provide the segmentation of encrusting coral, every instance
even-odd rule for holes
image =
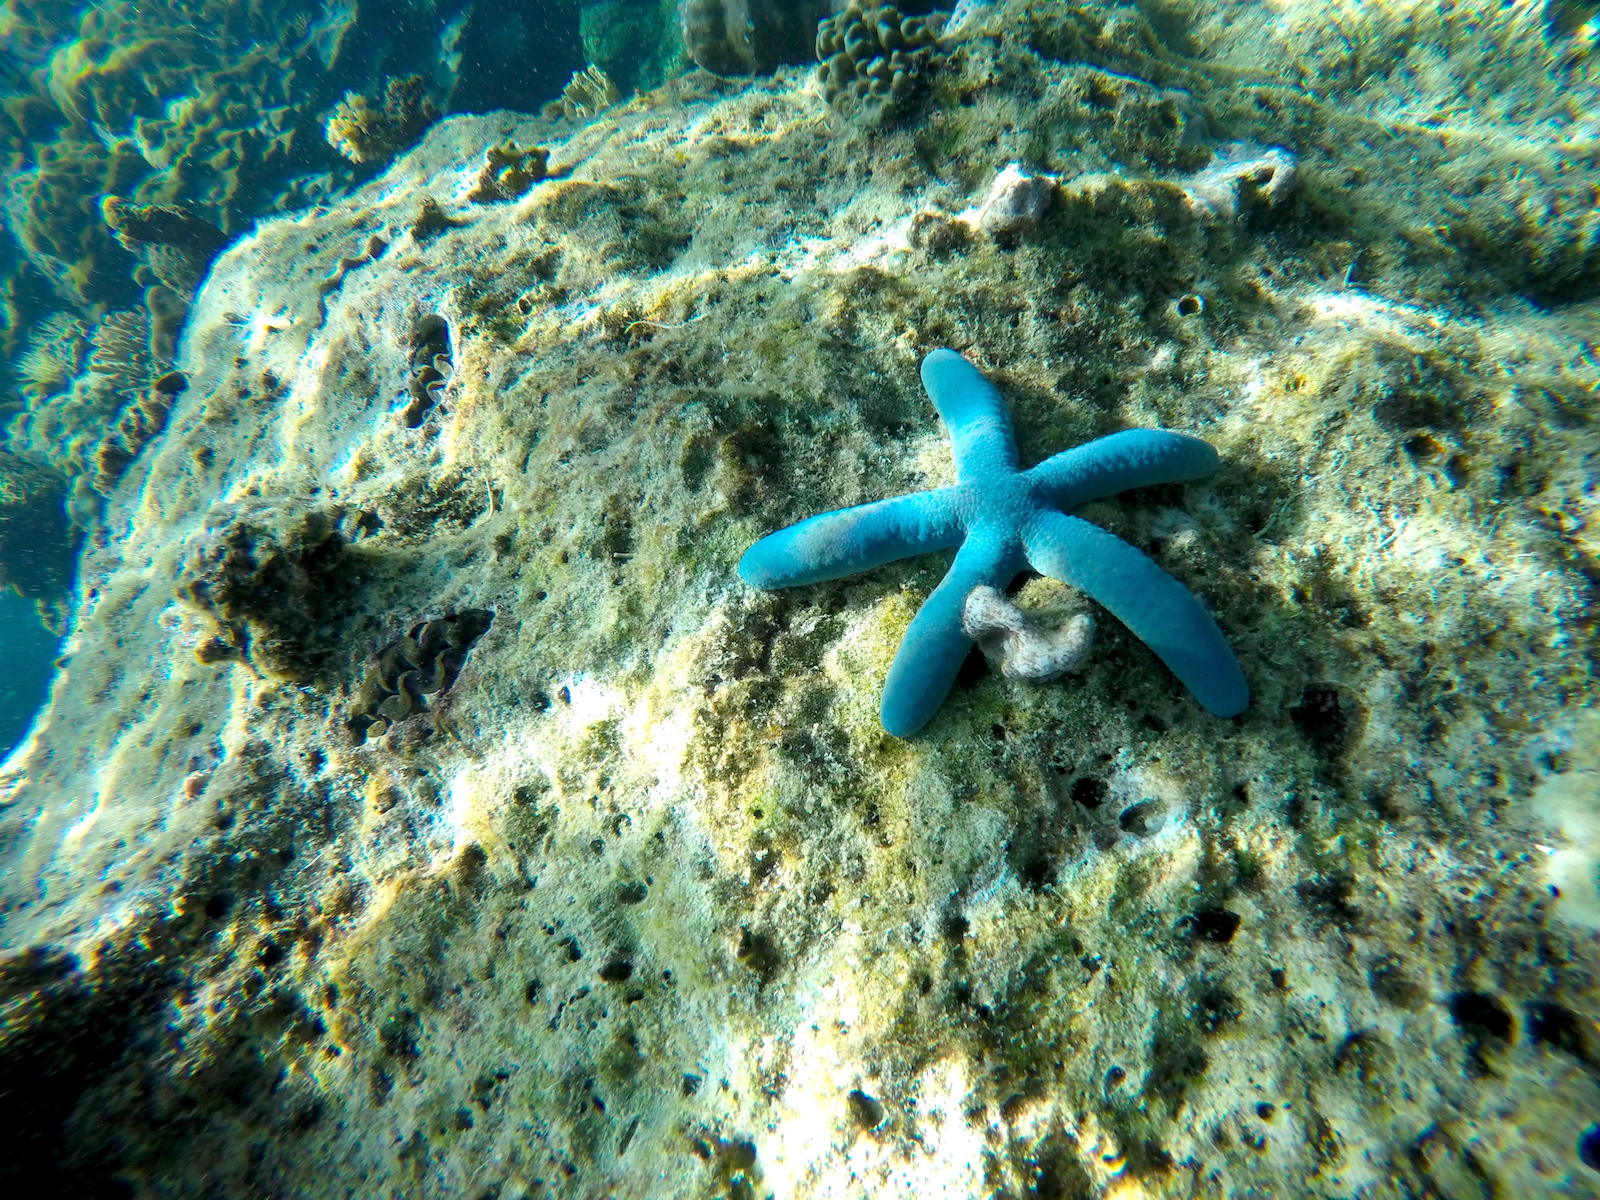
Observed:
[[[911,621],[882,690],[881,719],[886,731],[907,738],[928,722],[945,699],[973,642],[963,627],[963,611],[975,587],[1003,587],[1028,566],[1089,593],[1152,649],[1208,710],[1222,717],[1242,713],[1250,696],[1242,672],[1219,628],[1190,592],[1135,547],[1064,510],[1131,488],[1194,479],[1217,469],[1217,452],[1200,439],[1162,430],[1126,430],[1056,455],[1026,471],[1019,471],[1011,423],[997,391],[974,366],[953,351],[939,348],[922,361],[923,384],[949,430],[958,484],[823,514],[764,537],[744,553],[737,570],[746,582],[767,590],[835,579],[929,550],[959,548],[951,568]]]
[[[200,661],[246,661],[269,677],[308,681],[327,665],[330,652],[328,608],[337,609],[340,595],[347,589],[352,572],[337,514],[309,509],[287,528],[278,527],[268,511],[218,512],[208,541],[192,550],[177,599],[212,618],[215,632],[196,649]]]
[[[488,148],[475,186],[468,199],[481,203],[512,200],[524,194],[537,182],[546,178],[549,152],[546,148],[538,146],[521,147],[509,142]]]
[[[172,371],[164,374],[133,396],[120,415],[114,427],[95,452],[92,486],[102,496],[107,495],[143,447],[164,429],[173,403],[188,384],[182,372]]]

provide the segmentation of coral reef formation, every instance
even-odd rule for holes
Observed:
[[[178,595],[183,602],[210,617],[215,631],[196,648],[202,662],[245,661],[267,676],[296,681],[311,680],[325,667],[331,655],[330,626],[335,624],[328,611],[348,588],[353,567],[345,553],[346,541],[333,515],[311,509],[286,528],[267,511],[215,515],[207,524],[213,532],[192,553]]]
[[[98,325],[93,336],[87,369],[112,393],[120,396],[145,389],[164,366],[152,341],[152,323],[150,313],[140,307],[109,313]]]
[[[553,107],[569,120],[590,120],[621,99],[621,93],[615,82],[598,65],[590,64],[582,70],[574,73],[557,100],[553,102]]]
[[[174,371],[165,373],[139,392],[121,413],[115,426],[95,452],[93,489],[106,497],[144,446],[164,429],[173,401],[187,386],[187,381],[181,372]]]
[[[325,130],[328,143],[344,157],[357,164],[384,163],[415,143],[425,129],[439,117],[441,111],[426,94],[423,77],[415,74],[389,80],[381,96],[373,98],[350,92],[328,117]]]
[[[22,396],[27,401],[37,402],[66,389],[80,370],[88,347],[87,329],[82,323],[64,314],[58,313],[34,327],[25,350],[14,364]]]
[[[143,252],[153,275],[167,288],[180,297],[190,294],[228,239],[222,231],[188,206],[180,204],[136,205],[119,196],[105,196],[101,202],[101,218],[124,247],[136,253]]]
[[[844,7],[818,24],[815,39],[818,84],[829,104],[842,109],[869,105],[886,113],[909,100],[917,81],[939,52],[939,20],[916,16],[906,17],[892,4],[848,0]]]
[[[87,322],[135,303],[150,283],[161,282],[187,300],[209,254],[193,237],[206,225],[233,237],[259,216],[328,199],[359,173],[324,141],[326,115],[345,93],[381,97],[385,80],[420,74],[446,111],[535,106],[554,94],[581,59],[577,3],[544,6],[537,15],[475,0],[415,0],[399,22],[383,7],[313,4],[306,0],[241,4],[210,0],[111,1],[78,9],[54,3],[12,3],[3,17],[7,52],[0,65],[0,235],[9,253],[0,253],[0,397],[11,386],[14,365],[6,360],[33,331],[62,315]],[[183,210],[200,225],[148,229],[158,240],[144,241],[118,221],[96,229],[95,213],[104,195],[135,211]]]
[[[523,195],[537,182],[547,176],[548,150],[540,146],[519,147],[511,142],[489,148],[485,153],[483,165],[469,199],[482,203],[513,200]]]
[[[1590,905],[1550,890],[1584,880],[1596,758],[1594,348],[1600,285],[1589,229],[1600,63],[1541,6],[1484,0],[1358,5],[997,0],[977,14],[900,121],[839,120],[801,66],[738,82],[695,71],[582,125],[504,111],[452,115],[382,174],[362,175],[321,142],[320,118],[342,93],[422,69],[386,5],[322,6],[297,42],[319,67],[249,91],[252,130],[299,89],[290,139],[354,187],[335,202],[310,176],[276,216],[225,210],[232,161],[183,200],[233,237],[198,289],[172,364],[190,383],[90,521],[51,699],[0,773],[0,1077],[38,1083],[0,1091],[13,1194],[220,1196],[528,1197],[1303,1197],[1308,1200],[1593,1194],[1600,958]],[[917,739],[884,734],[877,683],[947,563],[930,554],[829,583],[763,593],[734,574],[742,550],[797,517],[959,483],[915,367],[936,346],[955,347],[1004,393],[1022,462],[1137,426],[1186,430],[1217,448],[1216,474],[1086,506],[1079,516],[1138,547],[1212,606],[1256,693],[1237,720],[1205,714],[1113,619],[1070,684],[1016,686],[971,657]],[[359,745],[347,725],[374,652],[425,619],[481,608],[497,614],[446,695]],[[108,43],[58,80],[80,109],[113,83],[159,128],[235,101],[205,62],[229,42],[195,39],[196,69],[175,85],[114,3],[70,8]],[[12,421],[57,501],[126,405],[85,370]],[[1294,187],[1229,219],[1200,210],[1184,184],[1240,143],[1293,155]],[[1004,165],[1059,182],[1033,233],[1002,241],[971,223]],[[94,210],[102,191],[145,205],[179,198],[100,184],[103,143],[70,190],[118,278],[102,311],[139,305],[144,287]],[[467,199],[490,148],[544,146],[559,169],[508,204]],[[425,312],[447,323],[453,369],[441,402],[409,428],[415,325]],[[453,41],[419,1],[414,36],[441,69],[472,70],[472,20]],[[1029,615],[1091,603],[1039,578],[1017,594]],[[20,21],[9,45],[32,78],[55,53]],[[4,295],[90,324],[41,281]],[[46,137],[64,110],[40,98],[8,109]],[[406,233],[428,196],[454,225],[423,241]],[[275,31],[304,8],[229,4]],[[279,638],[293,675],[253,660]],[[555,6],[495,6],[532,27]],[[110,50],[145,64],[147,95]]]

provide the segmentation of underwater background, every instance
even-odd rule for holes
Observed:
[[[411,0],[0,1],[0,1182],[72,1197],[1393,1197],[1600,1197],[1600,716],[1595,709],[1600,349],[1600,7],[1589,0]]]

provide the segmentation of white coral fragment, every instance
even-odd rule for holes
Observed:
[[[1208,216],[1231,219],[1244,210],[1255,207],[1271,207],[1281,203],[1294,188],[1297,181],[1297,165],[1294,156],[1282,147],[1263,148],[1252,143],[1235,143],[1222,148],[1210,164],[1181,183],[1195,209]]]
[[[1002,674],[1010,679],[1034,683],[1049,682],[1083,667],[1092,653],[1093,619],[1086,613],[1077,614],[1060,629],[1047,628],[1028,616],[996,589],[986,585],[974,588],[965,599],[962,616],[963,631],[973,638],[991,661],[997,661]]]
[[[1036,231],[1055,191],[1055,180],[1041,175],[1028,175],[1016,162],[1009,164],[998,173],[976,215],[976,224],[983,231],[1003,240],[1029,235]]]

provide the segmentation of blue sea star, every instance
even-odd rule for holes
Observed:
[[[1132,488],[1201,477],[1218,468],[1218,454],[1207,442],[1175,432],[1141,429],[1122,431],[1057,454],[1026,471],[1019,470],[1012,425],[998,392],[976,367],[950,349],[935,349],[921,363],[921,381],[950,432],[958,482],[952,486],[912,493],[814,516],[758,540],[742,557],[737,571],[753,587],[772,589],[835,579],[925,551],[959,547],[951,567],[910,623],[887,676],[881,703],[882,726],[893,735],[907,738],[929,721],[945,699],[972,644],[960,621],[966,597],[978,586],[1006,587],[1026,566],[1084,591],[1115,615],[1161,659],[1208,710],[1222,717],[1238,715],[1249,703],[1248,685],[1221,631],[1190,591],[1140,551],[1117,537],[1062,510]]]

